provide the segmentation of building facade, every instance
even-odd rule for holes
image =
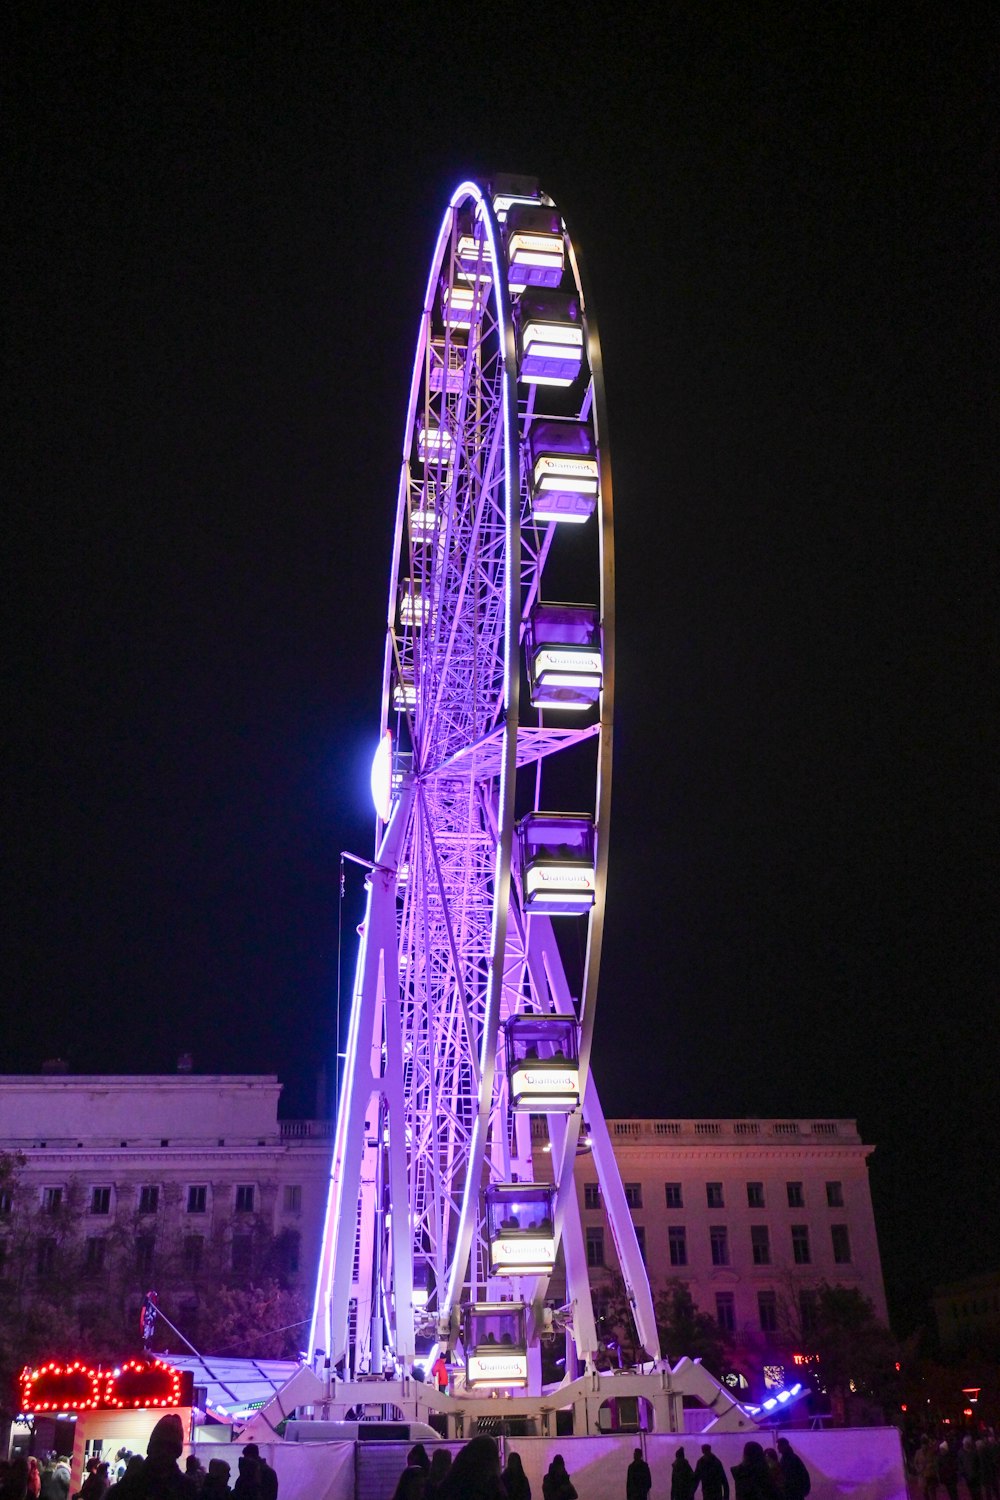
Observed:
[[[136,1077],[50,1075],[0,1078],[0,1152],[8,1156],[8,1183],[0,1191],[0,1295],[65,1305],[65,1287],[71,1286],[85,1324],[107,1313],[111,1302],[130,1331],[146,1292],[158,1288],[164,1312],[195,1342],[217,1287],[268,1283],[310,1300],[326,1204],[331,1144],[329,1123],[322,1121],[278,1121],[277,1108],[282,1085],[271,1076],[203,1076],[181,1071],[175,1075]]]
[[[616,1157],[654,1293],[674,1278],[684,1283],[697,1307],[715,1320],[733,1354],[733,1363],[758,1375],[765,1366],[809,1359],[809,1336],[815,1320],[819,1288],[825,1284],[855,1289],[870,1301],[882,1323],[888,1316],[866,1163],[874,1148],[862,1142],[854,1120],[741,1119],[737,1120],[616,1119],[607,1121]],[[595,1301],[619,1267],[592,1158],[585,1149],[577,1156],[576,1184]],[[545,1163],[547,1137],[544,1119],[533,1121],[536,1162]]]
[[[130,1328],[147,1290],[158,1288],[164,1309],[195,1343],[217,1288],[271,1280],[311,1302],[325,1214],[332,1139],[329,1121],[279,1121],[280,1082],[273,1076],[203,1076],[181,1072],[155,1077],[42,1076],[0,1078],[0,1151],[18,1159],[12,1185],[0,1189],[0,1297],[43,1298],[56,1282],[71,1283],[84,1309],[117,1298]],[[749,1368],[807,1353],[818,1288],[824,1283],[856,1289],[886,1318],[886,1302],[866,1168],[873,1147],[863,1144],[853,1120],[721,1120],[617,1119],[607,1122],[654,1292],[678,1278]],[[577,1189],[590,1269],[597,1297],[614,1279],[617,1260],[591,1155],[583,1148],[577,1160]],[[531,1123],[537,1178],[546,1177],[547,1123],[539,1116]]]

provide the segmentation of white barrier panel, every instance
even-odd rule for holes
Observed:
[[[541,1438],[510,1437],[503,1440],[504,1457],[515,1451],[520,1456],[534,1497],[541,1497],[543,1478],[554,1456],[561,1453],[580,1500],[617,1500],[625,1495],[626,1473],[640,1439],[596,1437]],[[669,1496],[669,1485],[663,1493]]]
[[[260,1454],[275,1471],[279,1481],[279,1495],[289,1500],[307,1496],[309,1500],[354,1500],[355,1490],[354,1461],[354,1442],[322,1443],[258,1443]],[[234,1444],[217,1444],[198,1442],[192,1449],[206,1469],[212,1458],[222,1458],[231,1465],[230,1486],[234,1485],[239,1473],[238,1464],[244,1446],[241,1442]]]
[[[431,1459],[438,1448],[447,1448],[454,1457],[465,1444],[458,1442],[439,1442],[417,1439],[412,1442],[397,1442],[385,1443],[364,1441],[357,1444],[357,1487],[354,1500],[389,1500],[394,1495],[399,1478],[405,1468],[408,1454],[417,1441],[422,1441],[426,1452]],[[296,1497],[288,1497],[288,1500],[313,1500],[310,1494],[304,1492]],[[286,1499],[279,1495],[279,1500]]]
[[[792,1430],[775,1433],[761,1431],[756,1438],[764,1447],[774,1446],[777,1436],[785,1435],[806,1465],[811,1477],[810,1500],[841,1500],[848,1494],[852,1500],[908,1500],[900,1437],[896,1428],[866,1428],[862,1429]],[[725,1467],[732,1486],[731,1468],[741,1462],[747,1434],[687,1434],[678,1437],[650,1436],[646,1441],[646,1456],[653,1475],[653,1497],[670,1495],[671,1467],[678,1449],[683,1447],[687,1460],[695,1467],[705,1442]],[[581,1488],[581,1500],[591,1500]]]

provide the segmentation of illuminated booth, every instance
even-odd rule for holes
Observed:
[[[467,1305],[463,1311],[462,1338],[466,1364],[466,1386],[470,1388],[526,1386],[528,1377],[525,1305],[511,1302],[482,1302]]]
[[[532,424],[527,438],[527,451],[532,520],[540,524],[554,522],[583,523],[595,512],[599,494],[599,465],[594,437],[589,424],[584,422],[539,421]]]
[[[554,1209],[555,1189],[553,1184],[494,1184],[486,1190],[486,1224],[490,1253],[491,1275],[510,1276],[548,1273],[552,1269],[555,1259]]]
[[[521,1015],[507,1020],[504,1027],[507,1072],[510,1108],[514,1111],[548,1113],[570,1113],[579,1105],[579,1026],[572,1017]]]
[[[144,1454],[153,1425],[168,1411],[178,1413],[183,1425],[185,1446],[194,1439],[194,1377],[191,1370],[183,1370],[149,1354],[107,1366],[94,1366],[85,1361],[52,1360],[34,1368],[24,1367],[19,1380],[21,1410],[33,1418],[44,1414],[76,1421],[71,1472],[71,1489],[80,1489],[87,1459],[94,1457],[110,1458],[122,1446]]]
[[[526,913],[543,912],[550,915],[586,913],[595,902],[595,831],[592,818],[582,814],[533,812],[526,815],[517,826],[517,834],[523,908]]]
[[[534,707],[586,710],[599,700],[603,677],[600,622],[597,609],[592,606],[571,604],[537,603],[531,612],[526,626],[525,641],[531,701]]]
[[[584,356],[584,337],[579,300],[575,296],[556,292],[539,293],[532,289],[524,292],[518,302],[515,315],[518,327],[518,345],[520,357],[519,377],[524,383],[568,388],[580,373]]]

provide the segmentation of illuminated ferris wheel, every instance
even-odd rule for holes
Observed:
[[[528,178],[462,183],[451,197],[435,247],[420,323],[404,435],[384,651],[380,747],[373,767],[376,837],[359,952],[310,1347],[342,1372],[380,1371],[387,1356],[405,1368],[441,1349],[463,1368],[465,1387],[541,1387],[540,1341],[559,1328],[568,1334],[566,1376],[592,1363],[598,1345],[573,1168],[578,1151],[591,1151],[642,1343],[655,1360],[659,1353],[648,1281],[590,1070],[602,940],[610,806],[614,652],[614,574],[611,481],[600,345],[575,246],[555,203]],[[549,1282],[561,1247],[567,1292],[553,1308]]]

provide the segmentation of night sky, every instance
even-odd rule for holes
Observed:
[[[376,735],[390,540],[410,363],[433,238],[452,186],[465,175],[534,172],[558,201],[586,255],[604,342],[615,475],[619,640],[613,840],[596,1060],[608,1114],[851,1116],[876,1146],[872,1183],[891,1305],[905,1332],[933,1283],[996,1265],[1000,1113],[997,1103],[996,747],[997,340],[995,32],[990,9],[691,6],[574,10],[360,10],[218,7],[16,6],[9,16],[2,230],[7,298],[3,463],[9,568],[5,1069],[26,1072],[59,1055],[76,1071],[169,1071],[190,1050],[198,1071],[277,1071],[290,1115],[313,1113],[316,1071],[335,1054],[339,851],[372,852],[368,769]],[[350,976],[362,892],[356,871],[347,877],[343,974]]]

